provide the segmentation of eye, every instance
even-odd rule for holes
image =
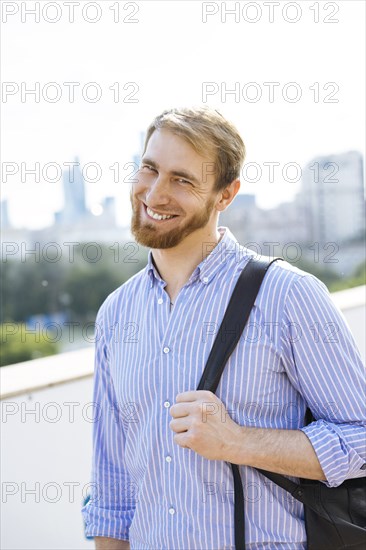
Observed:
[[[156,172],[158,171],[153,167],[151,165],[147,165],[145,164],[141,166],[141,169],[145,169],[149,171]]]
[[[189,184],[190,186],[191,182],[183,178],[178,178],[177,180],[179,183],[188,184]]]

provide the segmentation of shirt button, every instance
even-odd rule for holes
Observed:
[[[203,277],[202,282],[205,284],[209,283],[208,282],[208,278],[207,277]]]
[[[165,354],[169,353],[170,349],[169,347],[165,347],[164,346],[163,351]]]
[[[174,515],[175,513],[175,509],[171,507],[170,509],[169,507],[169,514]]]
[[[158,304],[162,304],[163,303],[163,299],[161,298],[160,298],[157,300]]]
[[[170,406],[170,402],[169,401],[165,401],[164,403],[164,407],[167,408],[171,407]]]
[[[168,454],[165,458],[166,462],[170,463],[172,461],[172,457],[169,455]]]

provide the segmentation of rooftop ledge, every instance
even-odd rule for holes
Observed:
[[[0,385],[1,389],[0,396],[1,400],[50,387],[56,385],[67,383],[93,376],[94,364],[94,347],[89,347],[74,351],[24,362],[7,366],[0,368]],[[331,295],[336,306],[344,312],[351,309],[365,306],[366,300],[366,285],[357,287],[336,292]]]
[[[89,377],[93,375],[94,366],[93,362],[94,358],[94,348],[93,346],[74,351],[62,353],[6,366],[0,367],[0,386],[1,390],[0,395],[1,400],[60,384],[67,383]]]

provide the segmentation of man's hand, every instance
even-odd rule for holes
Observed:
[[[176,398],[176,402],[170,409],[170,413],[173,418],[170,423],[170,428],[175,432],[174,441],[182,447],[191,449],[205,458],[212,460],[226,460],[241,434],[241,427],[230,418],[222,401],[210,391],[200,390],[179,393]]]
[[[254,467],[272,471],[280,474],[319,480],[325,480],[325,476],[311,443],[305,434],[300,430],[277,429],[240,426],[231,419],[222,401],[212,392],[200,390],[184,392],[177,395],[176,402],[170,409],[170,413],[173,419],[170,423],[171,429],[175,432],[174,441],[182,447],[189,448],[207,459],[214,460],[222,460],[236,464]]]

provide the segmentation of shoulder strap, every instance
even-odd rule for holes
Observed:
[[[236,284],[209,356],[199,384],[196,390],[208,390],[214,393],[216,390],[226,363],[236,346],[238,342],[246,324],[265,275],[270,265],[277,260],[282,260],[282,258],[276,258],[272,259],[262,256],[260,260],[251,258],[242,271]]]
[[[226,363],[236,346],[247,322],[262,282],[269,267],[274,262],[283,258],[276,258],[272,259],[262,256],[260,260],[251,258],[244,268],[238,279],[206,364],[200,381],[197,390],[208,390],[214,393],[216,390]],[[234,509],[235,543],[236,550],[245,550],[245,543],[244,500],[242,483],[238,465],[230,463],[234,481]]]

